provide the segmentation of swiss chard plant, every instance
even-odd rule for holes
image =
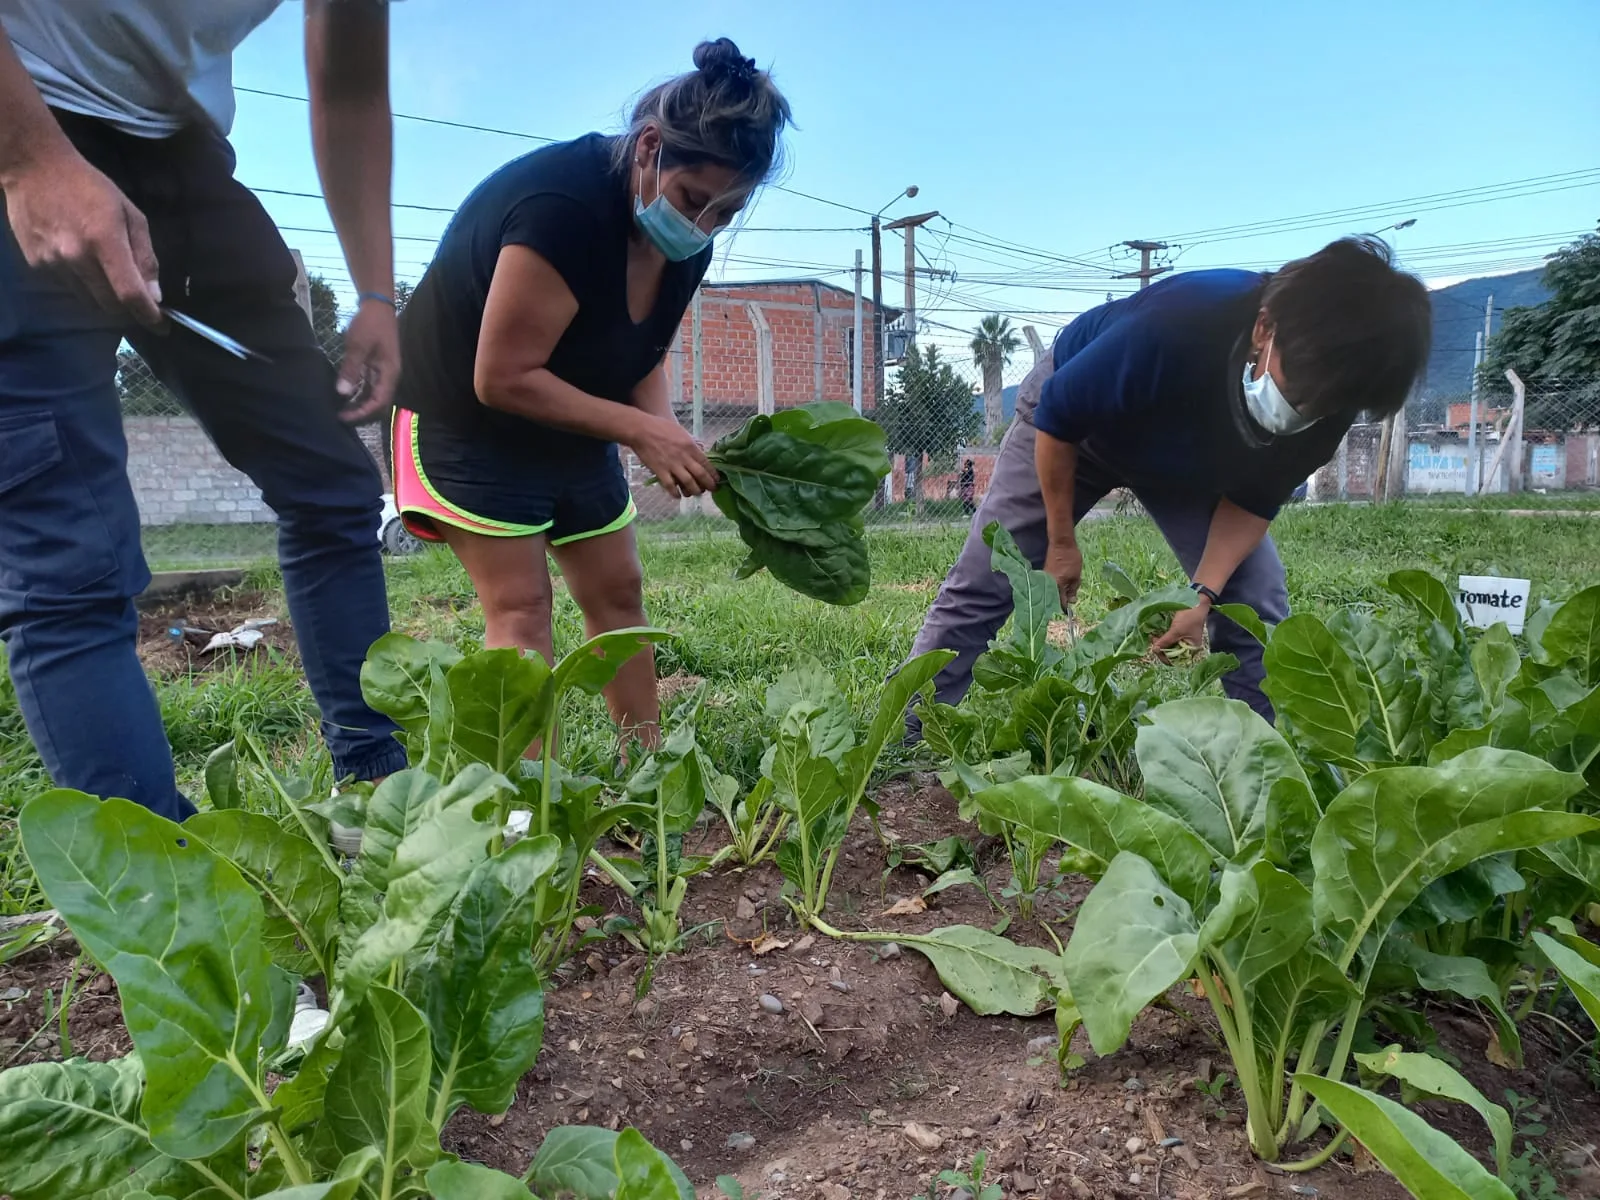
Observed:
[[[1052,837],[1012,822],[986,799],[993,786],[1028,776],[1092,776],[1137,790],[1132,751],[1139,716],[1165,693],[1184,694],[1202,689],[1237,663],[1230,655],[1214,655],[1185,670],[1153,665],[1134,671],[1149,658],[1149,641],[1165,615],[1192,606],[1195,596],[1185,588],[1171,588],[1123,599],[1099,624],[1063,647],[1051,639],[1051,626],[1063,617],[1058,586],[1050,576],[1032,568],[1008,533],[996,523],[985,530],[996,570],[1006,573],[1013,589],[1014,620],[975,665],[973,691],[957,706],[928,701],[917,709],[928,745],[950,763],[942,777],[961,802],[961,815],[1004,839],[1014,868],[1009,892],[1024,919],[1032,916],[1048,854],[1059,844]],[[1084,866],[1069,857],[1068,866]]]
[[[707,454],[722,480],[712,497],[723,513],[734,521],[750,553],[738,572],[741,579],[764,569],[796,592],[834,604],[847,605],[862,601],[870,588],[870,569],[862,513],[890,469],[882,427],[841,403],[817,402],[755,416],[735,432],[717,441]]]
[[[637,822],[650,814],[642,804],[602,804],[602,781],[568,772],[555,755],[562,706],[576,694],[598,695],[632,656],[669,637],[664,631],[640,627],[601,634],[568,653],[552,668],[537,654],[508,649],[485,650],[463,656],[452,647],[391,633],[374,644],[362,671],[363,693],[369,704],[401,725],[410,763],[446,778],[468,764],[480,764],[509,779],[513,786],[499,792],[497,817],[502,828],[515,810],[523,810],[532,833],[554,835],[562,847],[557,869],[540,887],[538,901],[542,931],[540,966],[549,970],[568,952],[584,867],[601,836],[622,821]],[[338,819],[357,826],[371,821],[370,812],[350,804]],[[524,757],[537,742],[538,759]],[[503,835],[497,833],[494,848],[499,849]]]
[[[864,800],[871,775],[889,738],[901,729],[908,703],[954,655],[948,651],[932,651],[907,662],[882,688],[873,719],[863,738],[859,736],[849,704],[819,663],[808,660],[781,676],[768,692],[767,713],[778,722],[777,737],[764,758],[763,773],[771,782],[774,799],[790,817],[787,836],[777,849],[777,863],[786,881],[786,898],[801,922],[827,932],[823,919],[830,887],[848,828]]]
[[[1142,802],[1082,779],[1032,777],[995,789],[1011,820],[1082,848],[1105,864],[1103,875],[1081,907],[1062,964],[1073,1003],[1096,1051],[1107,1055],[1122,1046],[1139,1011],[1179,981],[1191,979],[1212,1005],[1247,1105],[1250,1145],[1268,1162],[1315,1131],[1319,1118],[1306,1108],[1309,1093],[1336,1115],[1361,1110],[1344,1124],[1373,1149],[1373,1122],[1421,1161],[1431,1154],[1419,1119],[1401,1116],[1344,1081],[1360,1017],[1380,998],[1400,916],[1435,882],[1487,858],[1594,834],[1600,821],[1567,808],[1585,784],[1581,776],[1519,752],[1480,746],[1431,766],[1389,766],[1366,771],[1324,803],[1284,738],[1243,703],[1198,697],[1159,706],[1139,731],[1136,752],[1146,783]],[[1409,1186],[1415,1185],[1402,1156],[1382,1159]]]
[[[1558,607],[1545,607],[1530,618],[1524,646],[1501,625],[1479,632],[1463,626],[1446,585],[1424,572],[1404,571],[1390,576],[1385,585],[1399,603],[1388,613],[1342,610],[1325,622],[1311,615],[1292,615],[1266,637],[1267,689],[1278,711],[1280,725],[1308,768],[1310,782],[1322,798],[1330,796],[1367,773],[1393,766],[1439,764],[1478,746],[1524,752],[1583,779],[1571,803],[1578,810],[1600,813],[1600,587],[1589,588]],[[1568,918],[1600,895],[1600,838],[1591,835],[1483,858],[1431,884],[1400,918],[1410,944],[1395,943],[1390,969],[1412,975],[1414,985],[1502,1004],[1526,963],[1539,961],[1528,942],[1529,932],[1551,918]],[[1452,965],[1465,957],[1483,965],[1464,976]],[[1502,1050],[1514,1060],[1517,1051],[1502,1028]]]
[[[505,778],[475,763],[446,784],[417,769],[393,776],[374,793],[360,859],[343,879],[297,831],[245,810],[218,810],[179,826],[130,803],[57,790],[28,802],[19,821],[24,848],[43,889],[84,949],[116,980],[133,1052],[115,1062],[38,1063],[0,1073],[0,1189],[19,1200],[72,1200],[116,1196],[354,1200],[575,1195],[685,1200],[694,1193],[677,1169],[633,1131],[555,1130],[523,1179],[457,1160],[439,1144],[442,1126],[463,1105],[488,1114],[504,1112],[539,1049],[544,991],[532,958],[539,884],[557,870],[560,848],[554,835],[539,835],[491,855]],[[336,1014],[308,1045],[288,1046],[299,969],[326,969]]]

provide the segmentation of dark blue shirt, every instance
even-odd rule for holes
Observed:
[[[1032,422],[1040,431],[1083,448],[1127,486],[1213,499],[1222,496],[1268,520],[1308,476],[1332,457],[1351,422],[1343,417],[1328,417],[1300,433],[1280,437],[1265,433],[1247,416],[1241,380],[1266,276],[1257,272],[1223,269],[1177,274],[1131,296],[1085,312],[1060,332],[1053,349],[1055,372],[1043,385]]]

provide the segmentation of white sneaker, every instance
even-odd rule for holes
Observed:
[[[303,982],[300,984],[286,1044],[286,1050],[300,1050],[309,1045],[327,1025],[331,1015],[325,1010],[321,1009],[311,988]]]

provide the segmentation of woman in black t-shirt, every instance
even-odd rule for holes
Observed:
[[[545,553],[554,556],[591,633],[644,624],[641,567],[631,523],[635,512],[617,447],[628,446],[671,496],[696,496],[716,486],[716,476],[702,448],[675,419],[664,360],[683,315],[710,262],[712,234],[730,223],[775,168],[791,110],[772,80],[726,38],[696,49],[696,70],[654,88],[640,100],[624,136],[593,135],[540,149],[503,167],[475,190],[453,218],[401,321],[404,374],[393,428],[396,502],[408,527],[421,538],[449,543],[470,575],[486,615],[485,645],[533,648],[552,659],[551,581]],[[660,735],[653,659],[646,651],[627,664],[606,694],[622,736],[653,744]]]

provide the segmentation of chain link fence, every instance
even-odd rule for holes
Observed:
[[[1389,496],[1485,495],[1529,492],[1547,494],[1600,490],[1600,379],[1537,380],[1526,385],[1520,398],[1513,387],[1482,387],[1474,394],[1424,396],[1408,403],[1402,425],[1396,422],[1386,451],[1383,424],[1363,422],[1352,427],[1333,460],[1315,475],[1308,490],[1313,501],[1369,500],[1385,493],[1379,481],[1387,473]]]

